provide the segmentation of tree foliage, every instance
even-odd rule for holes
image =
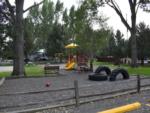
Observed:
[[[102,50],[103,50],[100,54],[100,55],[105,56],[113,56],[114,58],[120,60],[118,59],[127,57],[131,56],[129,54],[129,49],[130,49],[129,45],[129,41],[124,39],[123,36],[123,35],[120,30],[117,30],[115,34],[113,33],[111,33],[109,39],[108,37],[108,41],[106,45]]]
[[[150,45],[150,30],[149,26],[148,26],[144,23],[143,22],[141,23],[137,26],[137,40],[138,54],[139,59],[143,61],[140,63],[144,64],[144,59],[148,58],[150,55],[149,49]]]

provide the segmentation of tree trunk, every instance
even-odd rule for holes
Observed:
[[[142,57],[141,60],[141,64],[143,67],[144,63],[144,57]]]
[[[93,73],[93,58],[91,58],[90,61],[90,69]]]
[[[15,53],[14,58],[13,72],[12,75],[19,76],[24,76],[24,71],[25,73],[24,68],[24,43],[23,28],[23,8],[24,0],[17,0],[15,1],[16,3],[16,11],[15,26],[15,32],[16,36],[14,40],[14,50],[15,48],[14,53]]]
[[[137,65],[137,51],[136,38],[136,33],[137,32],[133,31],[131,33],[131,58],[132,60],[131,65],[132,67],[136,67]]]
[[[137,51],[136,36],[136,13],[135,9],[136,7],[136,3],[135,5],[133,4],[132,3],[131,12],[131,17],[132,27],[130,31],[131,35],[131,60],[132,58],[131,66],[133,67],[137,67]]]
[[[93,68],[94,56],[94,49],[91,47],[94,47],[93,39],[91,39],[91,43],[90,52],[90,69],[93,73]]]

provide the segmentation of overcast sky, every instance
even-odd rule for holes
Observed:
[[[127,38],[127,32],[126,28],[125,28],[117,14],[115,13],[116,12],[109,7],[107,6],[103,8],[100,8],[100,12],[104,13],[102,14],[109,18],[109,20],[107,22],[108,26],[112,27],[114,30],[115,32],[118,29],[120,29],[122,33],[123,33],[125,38]],[[128,4],[128,0],[119,0],[119,2],[118,3],[125,17],[127,16],[127,19],[129,23],[131,23],[130,20],[130,9]],[[145,22],[148,25],[150,25],[150,13],[143,12],[140,8],[137,15],[137,23],[141,22]],[[74,5],[77,7],[79,5],[77,5],[79,2],[79,0],[59,0],[62,1],[64,3],[64,7],[67,7],[69,10],[71,6]],[[25,0],[24,6],[24,10],[25,9],[30,6],[35,2],[39,2],[42,0]],[[10,0],[11,3],[14,3],[14,0]],[[52,0],[55,2],[58,0]]]

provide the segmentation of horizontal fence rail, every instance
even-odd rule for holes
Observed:
[[[24,95],[33,94],[44,93],[51,92],[55,92],[66,91],[73,90],[76,88],[71,87],[69,88],[53,89],[47,90],[36,91],[22,92],[10,93],[0,94],[0,96],[5,96],[18,95]]]

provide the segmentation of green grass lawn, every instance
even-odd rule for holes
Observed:
[[[44,74],[44,70],[41,66],[35,65],[33,66],[26,66],[25,70],[27,75],[30,76],[43,76]]]
[[[137,74],[141,75],[150,76],[150,67],[140,67],[133,69],[135,68],[127,67],[128,72],[131,74]]]
[[[0,77],[6,77],[10,76],[11,72],[0,72]]]
[[[31,65],[29,66],[25,66],[25,69],[27,76],[43,76],[44,75],[44,71],[42,67],[37,65]],[[0,77],[9,77],[11,74],[11,72],[0,72]]]
[[[121,65],[119,66],[128,70],[129,74],[137,74],[141,75],[150,76],[150,67],[145,67],[131,68],[130,66],[126,65]],[[38,65],[27,65],[29,66],[25,66],[25,69],[27,76],[44,76],[44,71],[42,67]],[[118,68],[119,67],[110,63],[98,62],[94,62],[94,65],[102,65],[102,66],[104,65],[110,67],[112,69]],[[11,72],[0,72],[0,77],[7,77],[11,75]]]
[[[128,69],[126,70],[130,73],[128,74],[137,74],[141,75],[150,76],[150,67],[143,67],[141,66],[137,68],[133,68],[127,65],[120,65],[121,69],[122,68]],[[120,66],[114,65],[112,63],[98,62],[94,62],[94,65],[102,65],[110,67],[112,69],[118,68]]]

